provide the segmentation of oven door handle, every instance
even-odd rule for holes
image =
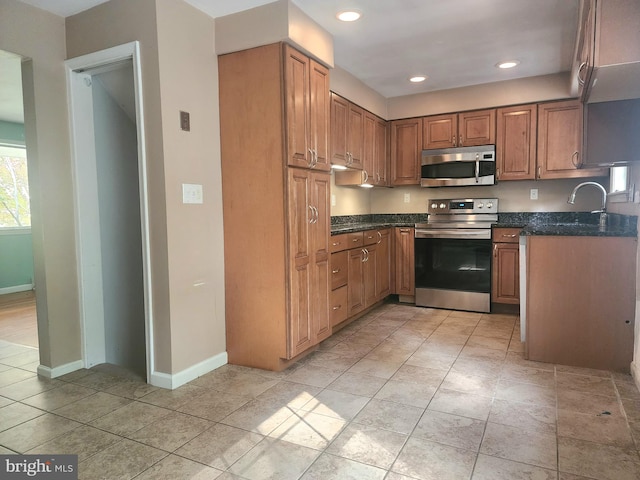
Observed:
[[[483,229],[472,230],[468,229],[467,230],[453,229],[440,229],[438,230],[423,231],[421,230],[415,230],[415,238],[434,238],[469,239],[473,238],[480,239],[491,239],[491,232]]]

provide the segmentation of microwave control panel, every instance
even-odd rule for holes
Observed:
[[[491,214],[498,214],[498,198],[483,198],[481,199],[436,199],[428,200],[428,214],[476,214],[480,213]]]

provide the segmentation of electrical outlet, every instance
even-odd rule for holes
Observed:
[[[183,204],[203,204],[203,190],[202,185],[198,184],[182,184],[183,198]]]
[[[410,203],[410,193],[404,193],[404,203]]]
[[[537,188],[534,188],[530,189],[530,199],[533,200],[537,200],[538,198],[538,190]]]
[[[183,131],[190,131],[190,115],[189,113],[184,111],[180,111],[180,126]]]
[[[336,206],[336,196],[335,194],[331,194],[331,206]]]

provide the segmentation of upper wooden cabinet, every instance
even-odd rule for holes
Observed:
[[[442,115],[423,117],[423,138],[422,149],[434,149],[495,144],[495,123],[496,113],[495,109],[484,110]]]
[[[352,103],[336,94],[331,92],[330,96],[331,140],[331,153],[330,157],[331,164],[346,166],[356,169],[363,169],[365,111],[360,107]]]
[[[420,182],[420,162],[422,147],[422,118],[411,118],[413,119],[395,120],[391,122],[391,185],[395,186],[400,185],[418,185]]]
[[[536,158],[537,104],[513,107],[501,108],[497,109],[496,147],[497,177],[499,181],[506,180],[536,179]]]
[[[285,98],[287,153],[287,165],[326,171],[330,171],[330,162],[328,157],[330,104],[329,99],[329,71],[325,67],[285,44],[284,49]]]
[[[583,108],[579,100],[563,101],[538,104],[537,168],[537,178],[544,179],[603,176],[607,175],[607,169],[594,169],[580,168],[582,160]]]
[[[364,177],[363,182],[375,186],[389,186],[388,173],[388,122],[385,121],[369,112],[365,111],[364,124],[364,136],[363,163]]]

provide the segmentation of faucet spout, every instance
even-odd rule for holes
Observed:
[[[600,210],[591,213],[605,213],[606,211],[607,192],[605,188],[600,184],[596,182],[588,181],[589,182],[584,182],[577,185],[573,190],[569,196],[567,202],[570,204],[575,204],[575,199],[577,191],[581,188],[585,186],[590,185],[596,187],[600,189],[602,193],[602,205]]]

